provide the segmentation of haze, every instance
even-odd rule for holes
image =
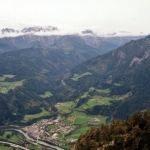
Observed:
[[[72,32],[76,32],[87,29],[92,29],[96,33],[103,34],[107,33],[107,34],[115,32],[126,31],[129,33],[138,34],[150,34],[150,28],[149,26],[150,22],[150,0],[91,0],[12,0],[1,0],[0,9],[0,28],[15,26],[36,25],[44,25],[42,26],[49,25],[56,26],[62,31]]]

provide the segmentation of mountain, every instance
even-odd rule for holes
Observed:
[[[113,37],[109,38],[105,37],[99,37],[92,35],[91,36],[87,35],[82,36],[78,35],[61,35],[39,36],[32,34],[28,35],[23,35],[15,37],[8,37],[0,38],[0,53],[5,53],[3,52],[11,51],[28,48],[35,46],[41,46],[48,47],[54,44],[59,43],[65,42],[73,40],[75,42],[81,42],[85,43],[90,46],[95,48],[99,49],[99,54],[103,54],[120,46],[132,40],[135,40],[141,38],[140,36],[130,37]],[[27,27],[26,30],[28,29]]]
[[[118,78],[116,72],[115,67],[121,70],[123,67],[120,62],[124,55],[125,51],[129,52],[125,56],[130,55],[130,51],[132,44],[137,43],[137,48],[139,44],[138,41],[132,41],[128,44],[127,44],[120,48],[126,50],[120,50],[118,49],[112,52],[96,57],[98,55],[104,53],[109,50],[109,51],[116,47],[114,44],[108,43],[109,39],[96,37],[71,35],[61,36],[44,36],[26,35],[22,36],[5,38],[0,39],[1,45],[3,47],[2,52],[0,55],[0,97],[1,106],[0,110],[1,116],[1,124],[13,122],[20,122],[27,113],[41,112],[40,108],[47,109],[51,108],[51,110],[57,111],[54,106],[58,101],[74,100],[86,92],[92,87],[96,89],[100,88],[105,89],[107,86],[110,91],[109,95],[114,96],[113,91],[117,92],[115,88],[118,84],[122,89],[124,84],[120,83],[122,79]],[[88,113],[96,113],[95,106],[85,110]],[[107,84],[110,75],[112,84],[114,81],[114,86],[111,84]],[[64,78],[60,77],[73,68],[75,67],[72,71],[65,75]],[[129,38],[118,38],[124,41],[131,39]],[[77,106],[82,106],[82,98],[81,100]],[[97,39],[99,43],[95,47],[94,45]],[[79,64],[87,60],[88,61],[76,67]],[[114,103],[115,105],[119,105],[120,101]],[[94,95],[93,91],[90,91],[91,96]],[[114,63],[119,61],[118,66]],[[147,55],[142,57],[147,59]],[[132,37],[132,39],[140,37]],[[48,92],[48,96],[44,94]],[[121,74],[123,72],[117,71]],[[92,39],[93,43],[89,40]],[[121,93],[122,95],[127,93]],[[118,113],[115,113],[114,116]],[[117,40],[112,38],[113,40]],[[111,75],[115,74],[115,76]],[[109,117],[108,113],[106,113]]]
[[[100,115],[106,116],[110,119],[111,118],[122,118],[120,119],[126,118],[126,116],[140,110],[146,110],[150,108],[149,102],[150,94],[149,96],[150,90],[149,92],[150,86],[149,78],[150,72],[149,68],[150,66],[150,36],[147,36],[146,38],[130,42],[120,47],[115,50],[110,52],[87,61],[74,68],[64,76],[63,80],[67,86],[75,91],[66,91],[70,94],[68,99],[75,99],[79,98],[78,107],[82,107],[82,105],[87,105],[97,97],[97,104],[93,102],[94,104],[85,108],[84,110],[87,114]],[[63,87],[62,91],[65,89]]]
[[[138,112],[133,115],[129,118],[125,120],[118,120],[114,121],[114,120],[109,124],[101,124],[103,125],[97,127],[93,127],[89,130],[87,132],[85,135],[81,135],[77,142],[69,149],[72,150],[118,150],[122,149],[139,150],[147,149],[148,150],[150,146],[149,140],[150,136],[149,131],[150,125],[149,121],[150,117],[150,111],[149,111],[145,113]]]
[[[0,118],[1,125],[7,122],[20,122],[26,114],[30,114],[41,111],[40,107],[41,108],[49,109],[50,108],[55,110],[54,105],[57,101],[61,101],[59,94],[57,97],[57,91],[55,91],[55,87],[59,86],[57,79],[72,68],[77,65],[85,61],[98,55],[99,52],[98,49],[89,46],[79,38],[77,37],[73,37],[68,40],[64,40],[64,42],[57,43],[52,45],[48,47],[39,46],[35,46],[30,48],[18,50],[2,53],[0,56],[0,101],[1,105],[0,110],[0,116],[4,116]],[[44,95],[44,93],[50,93],[46,97],[40,95]]]

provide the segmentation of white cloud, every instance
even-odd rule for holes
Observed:
[[[138,33],[143,32],[149,34],[150,32],[149,23],[150,25],[150,1],[148,0],[89,0],[12,0],[1,0],[0,11],[0,22],[6,20],[8,24],[11,28],[12,23],[14,26],[19,23],[19,26],[27,25],[31,26],[36,25],[43,25],[41,26],[48,25],[57,26],[63,32],[75,32],[87,29],[91,29],[96,32],[100,33],[109,32],[118,32],[124,30],[131,32]],[[5,27],[1,22],[0,27]]]

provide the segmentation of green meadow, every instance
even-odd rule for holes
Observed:
[[[46,91],[45,93],[40,95],[40,97],[45,98],[47,98],[53,96],[53,95],[50,91]]]
[[[92,87],[80,97],[83,98],[87,98],[87,101],[79,106],[80,107],[76,108],[79,98],[74,101],[70,101],[62,103],[58,103],[55,107],[59,110],[57,111],[64,116],[65,116],[63,119],[63,123],[66,124],[74,125],[76,128],[70,133],[60,140],[63,145],[62,147],[65,148],[69,149],[69,148],[72,144],[66,139],[72,138],[76,140],[78,139],[81,134],[85,134],[89,128],[90,128],[93,126],[97,126],[101,124],[102,123],[106,123],[107,116],[97,115],[87,115],[85,110],[89,108],[91,108],[97,105],[111,105],[111,101],[114,100],[122,100],[128,97],[130,93],[120,96],[116,95],[112,96],[109,96],[110,90],[111,89],[95,89]],[[97,93],[93,96],[90,96],[90,92],[95,90],[96,92]],[[74,80],[78,81],[79,77],[78,75],[74,75]]]
[[[74,75],[72,79],[71,77],[72,80],[77,81],[78,81],[78,79],[82,77],[87,75],[91,75],[93,73],[87,72],[81,75],[75,74]]]
[[[51,129],[55,128],[55,124],[50,124],[52,125],[48,125],[47,128],[50,129]]]
[[[23,85],[23,81],[25,80],[20,80],[22,81],[10,82],[3,82],[5,81],[1,82],[0,83],[0,93],[7,94],[9,90],[14,90],[16,87],[21,86]]]
[[[3,81],[5,81],[6,78],[11,78],[15,77],[15,75],[7,74],[5,75],[1,76],[3,77],[0,76],[0,82]]]
[[[55,106],[58,110],[59,112],[63,114],[68,113],[69,113],[75,108],[76,104],[74,101],[69,101],[71,102],[68,102],[57,104]]]
[[[49,116],[50,114],[50,112],[45,110],[44,108],[40,108],[42,109],[42,112],[40,113],[29,115],[25,115],[23,121],[24,122],[26,122],[30,120],[40,118],[45,116]]]
[[[3,135],[0,135],[0,140],[3,140],[14,143],[18,143],[21,139],[21,136],[17,136],[16,134],[13,134],[13,131],[5,131]]]
[[[35,146],[29,146],[28,148],[32,150],[42,150],[42,148],[39,148]]]
[[[0,93],[7,94],[9,90],[14,90],[16,87],[24,85],[23,84],[24,80],[11,82],[5,81],[6,78],[12,78],[16,75],[12,75],[8,74],[6,75],[2,75],[4,76],[0,77]]]
[[[0,136],[0,140],[3,140],[11,143],[15,143],[19,145],[20,145],[20,142],[23,141],[24,141],[24,137],[18,133],[17,133],[13,131],[3,131],[5,132],[1,135]],[[17,150],[21,150],[18,148],[19,149],[11,147],[7,146],[1,146],[0,144],[0,150],[15,150],[13,149]],[[28,145],[28,149],[37,150],[41,150],[41,148],[39,148],[36,146],[32,145]]]
[[[0,150],[13,150],[13,148],[12,147],[4,146],[0,146]]]

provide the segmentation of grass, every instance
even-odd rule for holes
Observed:
[[[0,146],[0,150],[13,150],[13,148],[6,146]]]
[[[110,89],[96,89],[97,92],[102,93],[109,94],[110,93]]]
[[[74,124],[74,121],[76,117],[74,116],[69,115],[67,119],[66,118],[65,123],[69,123]]]
[[[115,86],[120,86],[122,85],[118,83],[114,83]]]
[[[21,142],[19,141],[23,139],[23,137],[21,135],[15,132],[11,131],[6,131],[3,133],[4,134],[0,136],[0,140],[2,140],[13,143],[19,144]],[[14,148],[7,146],[1,146],[0,144],[0,150],[13,150]],[[42,149],[35,146],[31,146],[31,145],[27,148],[35,150],[40,150]],[[16,149],[16,150],[20,150],[18,149],[20,148]],[[63,135],[58,135],[61,136]]]
[[[64,114],[65,113],[69,113],[70,112],[75,108],[76,104],[75,102],[71,101],[70,102],[60,103],[60,105],[58,104],[57,103],[55,107],[58,109],[59,113],[60,112]]]
[[[1,78],[0,76],[0,81],[5,81],[6,78],[12,78],[16,75],[7,74],[5,76],[4,74]]]
[[[76,139],[77,140],[81,134],[85,134],[90,127],[87,126],[87,125],[83,125],[79,128],[77,128],[72,132],[68,135],[64,137],[61,141],[61,143],[64,145],[62,147],[66,149],[69,149],[73,144],[67,141],[67,139],[72,138]]]
[[[35,146],[30,146],[27,148],[34,150],[42,150],[42,149]]]
[[[62,147],[65,148],[69,149],[72,145],[72,143],[68,142],[67,139],[72,138],[76,139],[77,140],[81,134],[85,134],[92,126],[96,125],[100,125],[100,123],[105,123],[107,118],[108,117],[100,116],[102,115],[93,116],[89,116],[82,112],[75,111],[70,115],[73,116],[71,115],[76,115],[76,123],[77,123],[79,124],[75,126],[78,127],[68,135],[66,136],[61,140],[60,140],[63,145]],[[101,121],[97,123],[96,123],[93,118],[97,118]]]
[[[68,116],[68,118],[71,116],[75,116],[74,123],[73,124],[79,125],[83,124],[87,124],[87,122],[91,122],[89,123],[94,125],[95,123],[94,119],[92,118],[98,118],[100,121],[100,123],[105,123],[107,118],[108,117],[106,117],[99,115],[95,116],[91,115],[87,115],[86,113],[77,111],[74,111],[73,113]]]
[[[51,129],[55,128],[55,124],[53,124],[46,126],[49,128],[47,129]]]
[[[74,124],[83,124],[87,122],[88,121],[87,117],[77,117],[75,120]]]
[[[46,91],[45,93],[40,95],[40,97],[45,98],[47,98],[53,96],[53,95],[50,91]]]
[[[74,74],[73,78],[70,78],[74,81],[78,81],[78,79],[82,77],[87,75],[91,75],[93,73],[87,72],[81,75],[75,74]]]
[[[24,85],[23,84],[24,80],[22,80],[20,81],[10,82],[0,81],[0,93],[7,94],[9,90],[14,90],[16,87]]]
[[[64,137],[63,136],[62,133],[58,132],[55,133],[57,133],[57,137],[60,138]]]
[[[114,100],[122,100],[128,97],[131,93],[127,93],[127,94],[119,96],[117,95],[111,96],[113,97],[108,96],[104,96],[96,95],[94,96],[85,103],[84,104],[80,106],[80,108],[75,109],[78,110],[82,111],[88,108],[89,108],[99,105],[109,105],[107,106],[111,105],[111,101]],[[102,93],[108,94],[110,92],[109,89],[105,89],[107,90],[99,90],[99,92],[104,92]]]
[[[85,134],[90,127],[89,127],[86,125],[85,125],[81,127],[76,129],[69,135],[64,138],[73,138],[78,139],[78,138],[81,134]]]
[[[14,143],[18,143],[20,140],[20,138],[16,135],[12,133],[14,132],[10,131],[5,131],[3,135],[1,137],[0,135],[0,140],[3,140],[8,141]]]
[[[97,105],[111,105],[111,101],[114,100],[122,100],[128,97],[131,93],[128,93],[124,95],[118,96],[120,95],[109,96],[110,90],[111,89],[95,89],[92,86],[89,90],[82,95],[82,97],[87,97],[88,99],[89,92],[91,92],[94,90],[95,90],[99,93],[97,95],[91,96],[89,97],[88,101],[77,108],[75,108],[77,101],[76,99],[76,102],[70,101],[72,102],[59,103],[62,105],[56,105],[57,108],[59,112],[61,112],[64,114],[66,114],[66,117],[64,121],[62,122],[76,126],[76,129],[67,135],[62,139],[60,140],[63,145],[62,147],[65,148],[69,148],[72,144],[66,140],[69,138],[71,138],[78,139],[78,138],[81,134],[85,134],[89,128],[90,128],[93,126],[97,126],[101,124],[102,123],[106,123],[107,116],[97,115],[88,115],[85,113],[85,109],[90,108]]]
[[[42,112],[40,113],[35,114],[31,115],[25,115],[23,121],[24,122],[26,122],[30,120],[40,118],[45,116],[49,116],[50,114],[50,112],[45,110],[46,109],[42,108]]]

